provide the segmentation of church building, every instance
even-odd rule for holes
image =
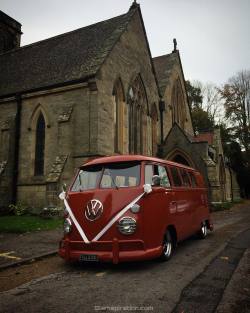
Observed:
[[[28,207],[43,208],[61,205],[58,195],[64,182],[69,183],[78,167],[88,159],[100,156],[119,154],[140,154],[160,157],[189,165],[201,171],[209,188],[209,196],[211,201],[219,202],[238,197],[238,186],[234,175],[226,166],[218,130],[209,134],[196,136],[194,132],[180,56],[175,40],[172,53],[152,58],[139,4],[134,2],[126,14],[25,46],[20,47],[21,24],[0,10],[0,207],[3,211],[12,203],[21,203]]]

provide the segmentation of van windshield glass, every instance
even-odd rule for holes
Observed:
[[[76,192],[94,189],[99,188],[99,182],[100,184],[100,188],[118,188],[138,186],[140,182],[140,164],[133,162],[120,162],[122,163],[117,163],[97,165],[89,167],[82,168],[79,172],[71,189],[71,191]]]
[[[100,185],[100,188],[112,188],[127,187],[131,187],[139,185],[140,181],[140,165],[133,162],[128,162],[130,163],[116,163],[110,164],[105,166],[104,169]]]
[[[102,166],[95,166],[91,167],[86,167],[85,169],[81,169],[78,174],[72,187],[71,190],[76,192],[85,190],[96,189],[102,173]]]

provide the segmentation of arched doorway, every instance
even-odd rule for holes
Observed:
[[[175,162],[191,167],[196,168],[196,167],[190,156],[185,152],[180,150],[181,149],[175,149],[175,150],[169,153],[166,158],[168,160]]]
[[[190,165],[186,158],[181,155],[177,154],[179,155],[177,155],[171,160],[177,163],[180,163],[184,165],[190,166]]]

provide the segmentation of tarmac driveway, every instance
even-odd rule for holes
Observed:
[[[20,234],[4,233],[0,233],[0,267],[15,263],[21,261],[25,259],[31,259],[44,254],[49,254],[58,250],[58,243],[62,236],[62,229],[58,229],[54,230],[44,231],[39,231],[30,233]]]

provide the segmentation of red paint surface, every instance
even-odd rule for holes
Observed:
[[[139,213],[133,213],[129,210],[123,215],[133,217],[137,222],[137,228],[135,233],[131,235],[122,235],[117,228],[118,220],[98,241],[85,244],[74,225],[70,234],[64,236],[60,244],[59,254],[67,260],[79,260],[80,254],[93,254],[97,255],[100,261],[111,261],[115,263],[122,261],[151,259],[160,256],[162,249],[161,245],[165,231],[170,225],[175,228],[177,235],[177,241],[182,240],[197,232],[200,228],[202,221],[207,220],[209,225],[211,225],[207,200],[207,193],[202,176],[198,171],[176,163],[155,158],[140,156],[114,156],[94,159],[83,166],[97,164],[130,161],[141,161],[141,177],[140,186],[115,189],[97,189],[88,191],[76,192],[69,191],[67,195],[67,199],[74,215],[90,241],[100,232],[115,215],[139,195],[143,193],[144,177],[144,165],[153,163],[162,165],[166,167],[173,166],[184,169],[194,173],[198,185],[194,188],[190,187],[174,187],[171,176],[169,177],[171,182],[171,187],[167,188],[161,187],[152,187],[152,192],[143,196],[138,202],[141,208]],[[84,213],[87,204],[90,199],[97,199],[101,201],[103,205],[103,213],[100,218],[94,221],[87,220]]]

